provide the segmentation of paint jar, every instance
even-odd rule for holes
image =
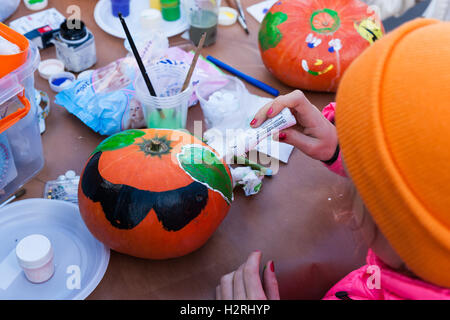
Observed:
[[[130,0],[111,0],[111,2],[112,12],[113,16],[118,17],[118,14],[121,13],[123,17],[125,17],[129,16],[130,12]]]
[[[216,41],[219,7],[219,1],[215,0],[187,0],[183,3],[185,4],[188,21],[190,26],[189,31],[189,37],[197,47],[203,33],[206,32],[206,37],[204,46],[210,46],[216,42]]]
[[[177,65],[169,64],[157,64],[148,68],[151,82],[154,87],[157,96],[151,96],[142,76],[138,76],[135,82],[135,87],[137,100],[141,103],[147,127],[152,128],[180,129],[186,127],[187,113],[192,92],[192,86],[190,85],[182,92],[180,92],[183,84],[186,77],[187,71],[186,65],[182,64]]]
[[[55,37],[53,41],[55,45],[57,58],[64,62],[66,69],[75,72],[81,72],[93,66],[96,62],[96,53],[95,40],[93,35],[86,27],[83,21],[71,19],[72,20],[66,20],[61,24],[59,33]]]
[[[54,255],[52,246],[50,240],[42,234],[32,234],[22,239],[16,246],[16,256],[19,264],[24,271],[26,277],[30,282],[37,283],[41,283],[50,279],[54,273]]]
[[[174,21],[179,19],[180,17],[180,0],[160,0],[161,6],[161,11],[163,19],[167,21]]]

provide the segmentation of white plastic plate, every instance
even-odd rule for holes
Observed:
[[[98,26],[106,32],[116,37],[125,39],[126,37],[121,24],[119,18],[112,16],[111,0],[99,0],[94,11],[94,18]],[[149,0],[130,0],[130,12],[129,16],[125,18],[128,27],[132,35],[139,34],[140,30],[140,12],[149,8]],[[189,25],[183,9],[183,4],[181,0],[181,18],[173,22],[163,21],[162,28],[164,35],[168,37],[174,36],[183,32],[189,28]]]
[[[38,199],[30,199],[15,202],[0,209],[0,300],[9,299],[17,299],[24,300],[33,299],[56,300],[81,300],[86,298],[97,286],[105,274],[109,262],[110,250],[92,236],[81,218],[78,207],[71,203],[56,200]],[[22,238],[35,233],[43,234],[50,239],[54,251],[55,273],[48,281],[40,284],[34,284],[28,281],[16,260],[15,253],[15,247]]]

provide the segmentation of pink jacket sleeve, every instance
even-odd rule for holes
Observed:
[[[391,268],[379,259],[373,251],[369,249],[366,260],[367,264],[352,272],[341,280],[328,291],[323,299],[326,300],[450,300],[450,289],[433,285],[414,276],[407,275]]]
[[[333,164],[329,165],[324,164],[329,170],[335,173],[344,177],[347,177],[342,162],[342,156],[340,151],[338,158]],[[331,103],[323,109],[322,113],[328,120],[334,124],[335,116],[335,111],[336,103]]]

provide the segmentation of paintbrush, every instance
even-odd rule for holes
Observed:
[[[195,52],[194,57],[191,63],[190,67],[188,71],[187,76],[183,85],[181,91],[182,92],[188,87],[196,65],[200,54],[201,49],[202,50],[206,37],[206,33],[205,31],[202,35],[198,45]]]
[[[185,80],[182,87],[180,92],[181,92],[185,91],[188,87],[190,83],[194,70],[198,60],[199,56],[204,44],[206,37],[206,32],[204,32],[201,37],[201,38],[197,47],[192,61]],[[174,114],[174,118],[176,114],[176,112],[175,111]]]
[[[246,21],[244,11],[242,7],[241,1],[239,0],[235,0],[236,5],[239,13],[238,21],[243,28],[246,33],[249,34],[249,32],[248,28],[246,24]]]
[[[120,20],[126,36],[131,48],[133,53],[144,80],[151,96],[155,96],[156,98],[156,93],[152,85],[149,77],[146,70],[139,53],[137,49],[133,39],[130,33],[127,25],[122,15],[119,11],[118,16]],[[161,118],[164,119],[165,117],[164,113],[163,113],[162,109],[157,109],[159,113]]]
[[[14,200],[19,198],[25,194],[26,192],[26,190],[25,189],[21,189],[18,191],[12,196],[1,204],[0,203],[0,208],[2,208]]]

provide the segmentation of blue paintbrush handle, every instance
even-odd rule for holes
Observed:
[[[278,96],[279,95],[279,91],[260,81],[254,78],[239,71],[217,59],[209,55],[205,58],[219,67],[241,78],[247,82],[274,96]]]

